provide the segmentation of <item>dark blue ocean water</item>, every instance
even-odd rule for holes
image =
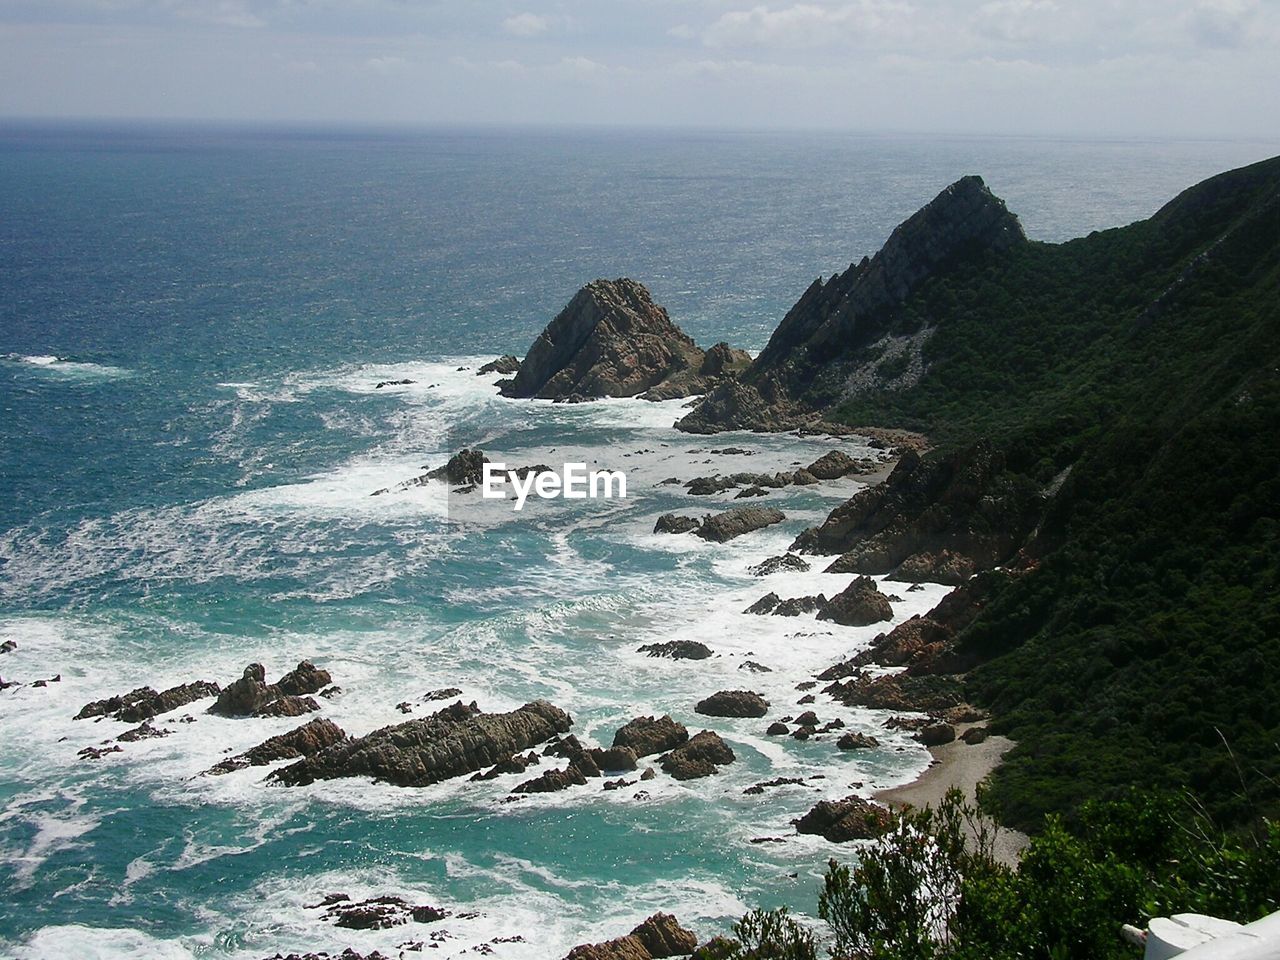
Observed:
[[[1141,218],[1197,179],[1275,152],[1275,145],[528,131],[351,132],[0,126],[0,635],[20,645],[0,658],[0,676],[26,684],[0,694],[0,858],[5,862],[0,945],[28,956],[267,956],[279,949],[393,948],[433,930],[403,929],[377,935],[335,931],[305,907],[326,891],[409,893],[480,917],[450,924],[445,956],[514,933],[529,942],[493,945],[500,957],[549,956],[589,937],[618,935],[652,909],[674,909],[708,934],[755,903],[812,904],[816,874],[831,851],[807,841],[753,846],[750,837],[779,834],[818,797],[911,776],[924,755],[904,739],[852,761],[826,745],[767,741],[754,721],[712,721],[741,757],[725,775],[686,788],[658,780],[647,800],[589,790],[518,804],[500,802],[515,781],[408,791],[353,782],[291,792],[261,784],[261,771],[199,778],[230,746],[242,750],[295,721],[222,721],[190,708],[196,722],[93,762],[75,754],[120,732],[69,719],[85,701],[145,684],[233,678],[254,659],[276,675],[306,655],[330,668],[347,693],[324,710],[353,734],[404,719],[394,704],[449,685],[495,710],[544,695],[574,712],[578,736],[607,743],[615,726],[641,712],[671,712],[693,725],[692,703],[712,690],[745,683],[738,667],[748,655],[775,668],[752,683],[779,702],[797,682],[877,632],[823,633],[811,623],[766,624],[739,611],[766,589],[744,571],[852,491],[840,486],[790,494],[787,524],[750,543],[705,550],[651,536],[654,515],[689,502],[656,482],[706,471],[706,445],[670,431],[680,405],[620,402],[571,408],[500,400],[474,367],[496,353],[520,353],[581,284],[598,276],[639,278],[694,338],[757,349],[808,282],[873,252],[897,223],[962,174],[980,173],[1038,239],[1056,241]],[[371,499],[370,492],[415,475],[466,442],[530,463],[573,450],[631,468],[635,495],[623,505],[540,506],[523,515],[458,524],[416,494]],[[701,637],[722,655],[698,668],[637,657],[639,641]],[[830,449],[818,440],[734,437],[780,467]],[[744,798],[742,787],[773,776],[824,777],[808,789]],[[769,584],[784,594],[816,592],[816,574]],[[941,596],[933,587],[894,610],[905,618]],[[830,710],[872,731],[878,718]]]

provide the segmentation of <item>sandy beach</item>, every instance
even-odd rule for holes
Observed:
[[[1003,757],[1014,745],[1014,741],[1002,736],[990,736],[979,744],[967,744],[958,737],[975,724],[959,724],[957,728],[957,739],[947,744],[930,748],[934,761],[916,781],[876,793],[874,798],[894,808],[937,806],[951,788],[959,788],[969,802],[974,802],[978,784],[999,765]],[[1029,841],[1024,833],[1001,827],[998,832],[994,850],[995,858],[1012,866]]]

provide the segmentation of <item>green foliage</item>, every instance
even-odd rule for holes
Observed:
[[[983,664],[966,678],[967,695],[996,713],[996,728],[1019,743],[994,776],[989,798],[1004,823],[1039,830],[1050,812],[1072,824],[1088,798],[1120,798],[1128,787],[1192,788],[1216,820],[1239,827],[1280,809],[1280,565],[1280,169],[1276,159],[1215,178],[1187,192],[1150,220],[1060,245],[1034,244],[964,263],[926,283],[902,309],[901,330],[930,326],[924,378],[910,390],[863,395],[839,411],[847,421],[923,429],[945,447],[988,435],[1002,444],[1010,470],[1056,492],[1028,555],[1036,561],[995,596],[961,638]]]
[[[1051,816],[1013,868],[999,863],[993,855],[995,834],[989,823],[954,790],[937,809],[905,814],[900,827],[863,852],[854,868],[831,861],[817,909],[830,930],[832,955],[843,960],[1133,960],[1134,950],[1119,937],[1122,924],[1144,925],[1154,916],[1195,911],[1247,923],[1280,909],[1280,826],[1266,821],[1254,832],[1224,832],[1214,827],[1199,805],[1177,796],[1136,792],[1118,801],[1086,804],[1073,825]],[[812,939],[801,953],[785,952],[778,930],[795,926],[784,912],[769,914],[756,911],[734,929],[750,947],[713,955],[725,959],[814,956]]]
[[[974,812],[964,806],[959,791],[951,791],[936,812],[931,808],[902,816],[895,830],[865,852],[855,870],[831,860],[818,903],[819,916],[828,924],[834,938],[833,950],[836,956],[875,957],[884,960],[927,960],[937,955],[945,941],[953,902],[958,898],[964,873],[985,873],[987,861],[966,854],[966,827],[975,823]]]
[[[725,955],[733,960],[816,960],[817,952],[816,943],[812,934],[790,917],[787,908],[771,911],[757,910],[744,916],[734,927],[734,934],[738,941],[736,953]]]

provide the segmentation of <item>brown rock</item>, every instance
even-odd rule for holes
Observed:
[[[749,691],[735,690],[718,692],[699,702],[695,707],[695,712],[709,716],[726,717],[763,717],[768,712],[769,704],[760,694]]]
[[[667,714],[660,718],[649,717],[637,717],[626,724],[617,731],[613,740],[613,748],[626,747],[632,749],[638,758],[666,752],[676,748],[690,740],[686,726],[675,721]]]

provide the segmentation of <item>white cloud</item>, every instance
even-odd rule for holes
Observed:
[[[1052,0],[990,0],[979,7],[977,18],[979,32],[999,40],[1021,42],[1051,38],[1053,34],[1052,16],[1058,11],[1058,5]]]
[[[404,58],[396,56],[383,56],[368,59],[365,63],[365,68],[373,73],[385,76],[389,76],[400,72],[408,65]]]
[[[835,6],[822,6],[811,3],[801,3],[775,9],[765,5],[725,13],[712,24],[703,37],[709,46],[761,45],[795,47],[809,47],[906,34],[913,8],[906,3],[895,0],[859,0]]]
[[[1199,45],[1204,47],[1229,49],[1241,47],[1250,39],[1258,12],[1257,0],[1199,0],[1186,15],[1186,23],[1193,40]]]
[[[549,18],[529,12],[525,12],[520,14],[509,17],[502,21],[502,27],[505,32],[514,36],[525,37],[533,37],[545,33],[550,27]]]

